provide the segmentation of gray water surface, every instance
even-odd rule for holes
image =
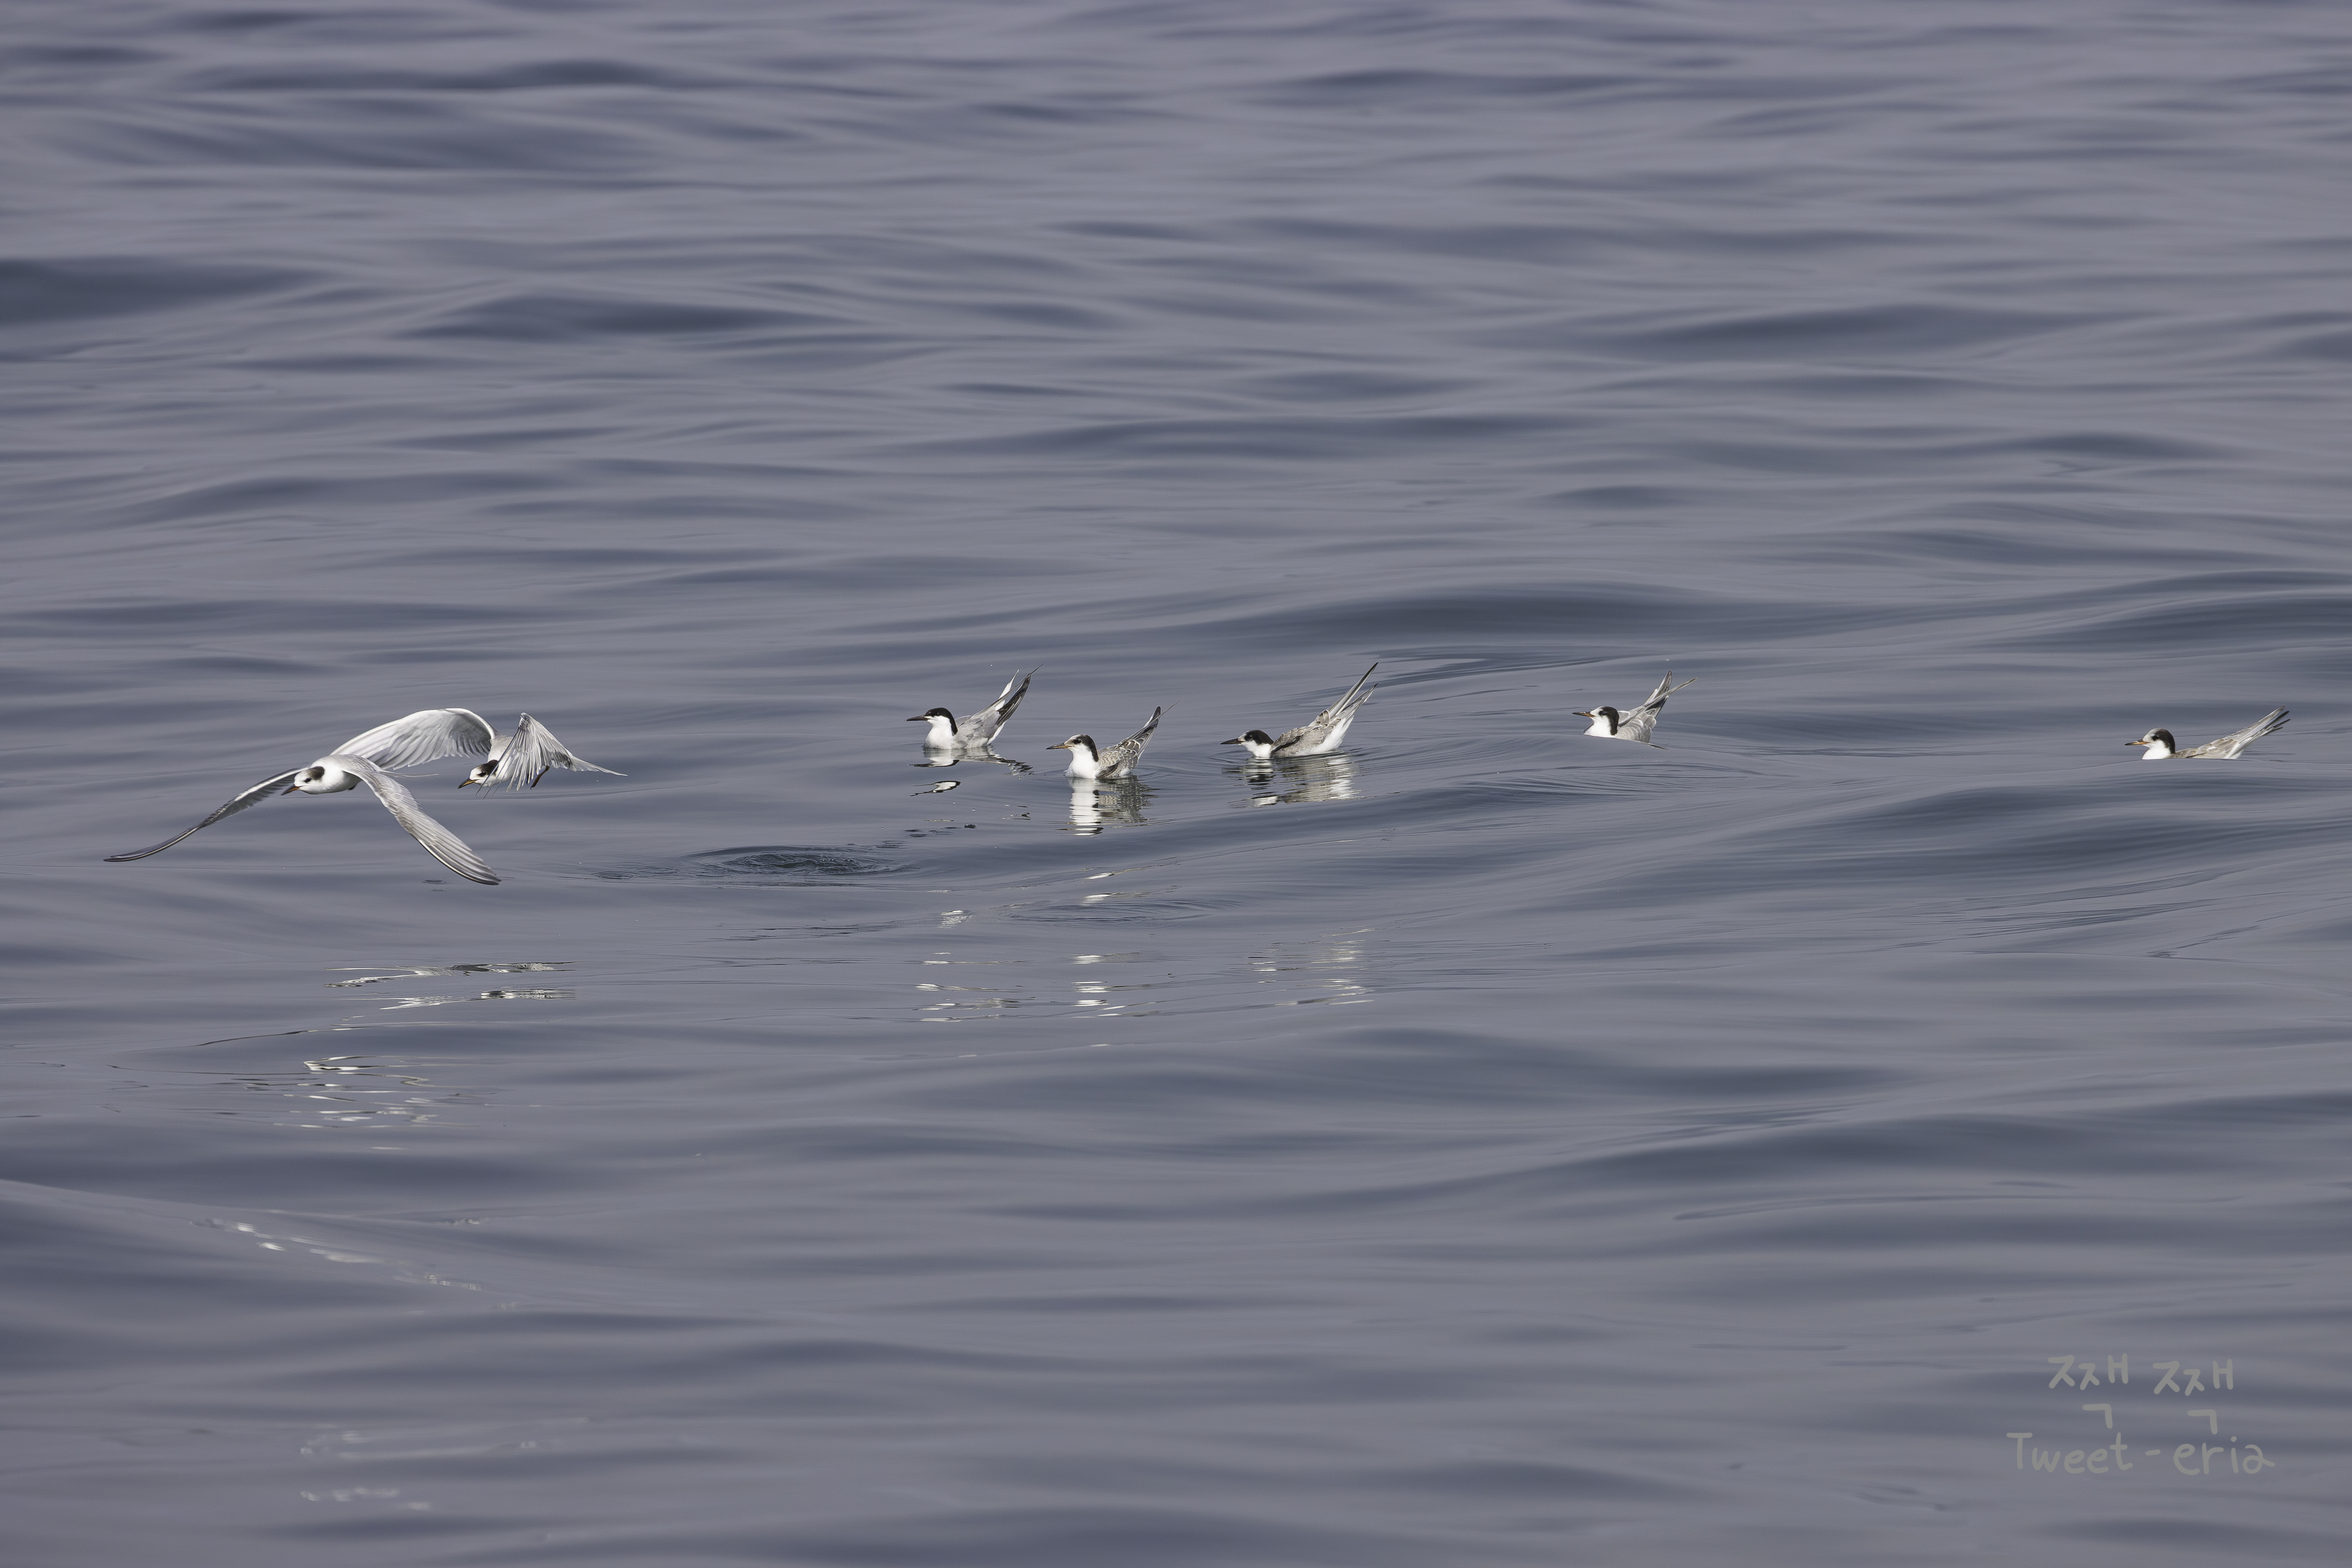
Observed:
[[[2326,4],[984,4],[209,5],[17,6],[2,47],[8,777],[5,1502],[11,1565],[1325,1565],[2340,1562],[2350,1548],[2345,1256],[2352,564],[2344,548],[2352,12]],[[506,880],[482,888],[442,871],[362,793],[268,802],[147,862],[104,864],[385,718],[444,705],[537,716],[618,778],[559,772],[528,793],[457,791],[458,760],[413,786]],[[908,714],[975,706],[1041,666],[992,763],[927,771]],[[1378,660],[1380,690],[1338,755],[1255,768],[1220,738],[1301,722]],[[1051,741],[1122,737],[1168,706],[1136,787],[1073,792]],[[2294,720],[2237,763],[2143,764],[2124,742],[2158,724],[2200,742],[2282,706]],[[1570,710],[1635,701],[1669,669],[1685,679],[1650,749],[1580,737]]]

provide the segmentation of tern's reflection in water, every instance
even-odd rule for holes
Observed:
[[[1146,820],[1142,812],[1153,791],[1138,779],[1109,780],[1071,779],[1070,831],[1080,834],[1097,834],[1106,823],[1142,824]]]
[[[1255,790],[1246,803],[1252,807],[1357,799],[1358,758],[1349,753],[1334,754],[1289,759],[1245,761],[1230,768]]]
[[[1370,935],[1370,927],[1361,931],[1336,934],[1316,942],[1277,944],[1249,957],[1248,963],[1261,985],[1273,985],[1279,990],[1304,994],[1276,997],[1272,1005],[1293,1006],[1315,1003],[1339,1005],[1370,1000],[1374,993],[1369,980],[1369,955],[1363,938]]]
[[[571,968],[570,962],[466,962],[449,966],[414,966],[394,967],[383,971],[371,970],[355,978],[328,982],[328,988],[352,988],[399,979],[516,973],[554,972]],[[483,993],[485,999],[499,993]]]
[[[577,995],[572,988],[514,986],[478,989],[480,977],[561,973],[572,967],[569,962],[485,961],[331,970],[352,977],[326,982],[331,990],[410,984],[426,980],[457,979],[458,988],[429,996],[373,991],[366,998],[370,1011],[345,1015],[322,1026],[286,1031],[289,1038],[307,1037],[299,1047],[278,1046],[275,1035],[203,1042],[237,1055],[258,1048],[264,1060],[229,1071],[224,1082],[286,1101],[281,1124],[312,1129],[352,1128],[373,1136],[430,1124],[446,1124],[458,1109],[484,1104],[487,1091],[441,1082],[436,1073],[453,1063],[417,1059],[419,1047],[431,1039],[417,1025],[381,1019],[376,1013],[470,1004],[571,1000]],[[346,1050],[311,1056],[332,1037]],[[287,1056],[300,1062],[299,1070],[281,1060]]]
[[[437,966],[414,966],[366,972],[355,978],[328,982],[328,988],[350,988],[394,981],[444,977],[468,977],[480,975],[554,972],[571,969],[570,962],[486,962]],[[473,1001],[572,1000],[578,993],[571,988],[509,987],[495,989],[426,996],[378,996],[380,1011],[450,1005]]]
[[[1027,774],[1034,770],[1028,765],[996,754],[991,747],[984,744],[978,746],[936,747],[926,745],[923,760],[911,765],[919,768],[950,768],[966,759],[999,764],[1018,774]]]

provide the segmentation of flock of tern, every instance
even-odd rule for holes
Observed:
[[[185,831],[146,849],[104,857],[110,862],[138,861],[166,851],[201,830],[278,794],[323,795],[349,791],[364,783],[404,830],[447,869],[476,883],[497,884],[500,880],[469,847],[419,807],[413,793],[392,771],[457,756],[480,758],[457,786],[531,788],[552,768],[624,776],[578,757],[528,713],[504,738],[478,715],[463,708],[425,709],[367,730],[306,766],[280,772],[247,789]],[[933,707],[908,720],[929,725],[923,740],[927,766],[946,767],[966,758],[995,761],[1026,773],[1028,768],[994,754],[992,744],[1028,692],[1034,670],[1015,674],[992,701],[961,720],[947,707]],[[1376,687],[1370,684],[1377,662],[1344,695],[1303,724],[1276,735],[1255,727],[1220,744],[1244,747],[1255,762],[1319,756],[1337,749]],[[1070,752],[1066,776],[1080,784],[1131,779],[1164,712],[1158,706],[1138,732],[1107,749],[1083,732],[1046,748]],[[2202,745],[2181,748],[2169,730],[2156,727],[2127,744],[2144,747],[2143,759],[2231,759],[2287,722],[2287,710],[2276,708],[2251,725]],[[1626,709],[1604,705],[1575,715],[1593,721],[1583,734],[1655,746],[1650,738],[1669,696],[1692,682],[1675,683],[1670,671],[1646,699]],[[942,793],[957,787],[950,779],[918,793]]]

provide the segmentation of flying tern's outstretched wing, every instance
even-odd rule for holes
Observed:
[[[363,758],[340,754],[324,760],[354,774],[366,782],[401,826],[446,867],[467,879],[485,884],[498,884],[500,880],[473,851],[448,830],[425,813],[404,784]]]
[[[249,808],[280,790],[304,769],[297,768],[264,780],[242,792],[192,827],[157,844],[134,852],[104,857],[109,862],[127,862],[150,857],[170,848],[205,827]]]
[[[404,768],[454,756],[485,757],[491,752],[496,734],[481,716],[462,707],[420,710],[362,733],[337,747],[337,755],[357,756],[386,769]]]

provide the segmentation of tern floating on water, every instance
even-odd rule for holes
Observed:
[[[1593,720],[1585,735],[1620,738],[1648,744],[1662,710],[1671,694],[1692,683],[1696,678],[1675,684],[1670,672],[1641,706],[1623,711],[1605,706],[1574,714]]]
[[[2240,756],[2251,743],[2276,731],[2287,722],[2288,709],[2274,709],[2249,726],[2200,746],[2183,749],[2177,747],[2174,736],[2167,729],[2154,728],[2139,738],[2126,744],[2147,747],[2142,759],[2231,759]]]
[[[468,846],[423,811],[404,784],[384,771],[379,761],[405,758],[393,766],[406,766],[451,754],[447,749],[433,750],[450,727],[439,722],[439,716],[460,710],[425,710],[355,737],[342,747],[305,767],[275,775],[245,790],[190,829],[150,848],[105,858],[114,862],[134,861],[163,852],[204,828],[280,793],[328,794],[350,790],[364,781],[404,830],[449,870],[478,883],[495,884],[500,880]]]
[[[1345,695],[1303,725],[1272,737],[1262,729],[1253,729],[1221,744],[1244,746],[1255,760],[1321,755],[1338,748],[1361,707],[1378,688],[1366,685],[1377,665],[1377,661]]]
[[[928,722],[930,727],[923,741],[927,747],[938,748],[987,748],[1004,727],[1027,692],[1034,670],[1025,674],[1017,673],[992,702],[959,722],[950,710],[937,706],[911,717],[907,722]]]
[[[1138,758],[1160,721],[1163,710],[1157,706],[1150,719],[1136,734],[1107,750],[1099,750],[1090,736],[1078,734],[1046,749],[1066,749],[1072,753],[1066,775],[1074,779],[1131,778]]]

